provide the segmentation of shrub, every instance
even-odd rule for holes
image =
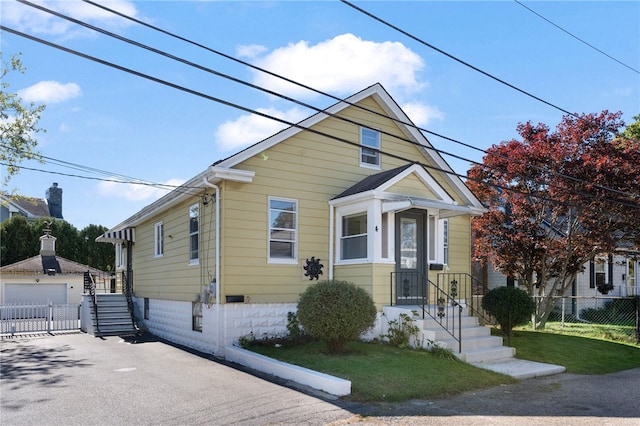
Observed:
[[[365,290],[348,281],[328,280],[319,282],[309,287],[301,294],[297,312],[298,318],[305,331],[311,336],[320,340],[324,343],[329,353],[333,354],[341,352],[348,341],[355,339],[374,324],[377,311],[372,298]]]
[[[416,342],[420,329],[415,323],[415,321],[413,317],[405,313],[400,313],[398,319],[388,320],[388,333],[380,337],[387,339],[391,345],[401,348],[411,346],[413,340],[413,345],[416,345]],[[412,311],[413,316],[417,315],[417,311]],[[382,315],[386,318],[386,313]]]
[[[531,297],[524,291],[514,287],[499,287],[489,291],[483,298],[482,303],[482,308],[495,318],[499,325],[503,333],[507,336],[511,336],[511,331],[515,326],[525,324],[529,321],[531,316],[535,311],[535,303]]]

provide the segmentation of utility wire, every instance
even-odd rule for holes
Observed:
[[[461,64],[494,80],[533,99],[545,104],[568,115],[579,117],[576,113],[571,112],[539,97],[491,74],[431,44],[391,23],[346,0],[340,0],[341,2],[359,12],[375,20],[412,39],[417,42],[434,50]]]
[[[415,129],[484,153],[514,162],[516,161],[471,145],[417,126],[413,123],[401,120],[350,102],[346,100],[316,89],[233,57],[188,39],[134,18],[89,0],[82,0],[87,3],[154,30],[178,39],[257,70],[277,78],[358,108]],[[142,44],[62,14],[24,0],[17,0],[20,2],[104,34],[122,41],[153,52],[218,76],[286,100],[316,111],[321,112],[349,123],[359,125],[361,124],[347,118],[328,113],[324,110],[309,104],[231,76],[191,62],[154,48]],[[386,132],[380,132],[386,135],[426,149],[477,165],[484,164],[431,146],[426,146],[420,143]],[[547,173],[580,183],[586,183],[575,177],[563,174],[537,166],[531,166]],[[598,188],[628,196],[632,195],[620,190],[599,185],[594,185]]]
[[[584,40],[565,29],[553,22],[534,10],[517,0],[512,0],[516,3],[542,19],[560,30],[594,50],[609,58],[623,66],[639,74],[640,74],[639,70],[634,68],[619,60]]]
[[[40,43],[63,51],[131,74],[200,97],[234,108],[269,119],[343,143],[360,148],[360,144],[349,140],[314,129],[306,127],[299,123],[293,123],[283,119],[276,117],[209,95],[151,76],[99,58],[94,57],[21,32],[0,24],[0,29],[8,32]],[[418,164],[424,168],[434,170],[461,178],[471,179],[468,176],[459,174],[451,170],[446,170],[397,155],[374,148],[368,148],[379,153],[405,162]],[[567,204],[536,194],[524,193],[513,188],[492,184],[494,187],[538,198],[544,200],[561,204]],[[605,200],[623,205],[628,207],[640,209],[640,205],[616,199],[607,199]],[[570,192],[589,197],[594,197],[589,194],[569,190],[562,188]]]

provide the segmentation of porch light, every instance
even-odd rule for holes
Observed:
[[[445,313],[445,299],[441,297],[437,299],[437,307],[438,311],[437,316],[442,319],[446,314]]]

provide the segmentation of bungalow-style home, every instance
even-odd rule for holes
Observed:
[[[100,236],[96,240],[115,244],[117,268],[131,290],[139,323],[156,335],[195,349],[224,355],[224,347],[253,332],[256,337],[285,333],[288,312],[295,311],[299,295],[317,279],[349,280],[369,291],[377,306],[415,303],[420,279],[442,270],[471,275],[470,219],[486,210],[380,84],[375,84],[311,117],[210,166],[195,177]]]
[[[62,190],[55,181],[45,192],[46,199],[20,196],[0,195],[0,223],[17,215],[24,216],[28,220],[32,220],[43,217],[50,217],[62,219]]]
[[[111,275],[102,271],[56,255],[55,250],[56,237],[47,232],[40,237],[41,248],[39,255],[7,265],[0,267],[0,304],[80,304],[84,288],[84,275],[87,271],[94,277],[98,290],[104,292],[110,292],[112,284]]]

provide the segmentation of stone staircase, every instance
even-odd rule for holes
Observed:
[[[463,308],[460,324],[462,349],[459,353],[459,343],[436,320],[426,315],[423,320],[421,315],[415,319],[415,323],[420,329],[417,341],[422,342],[422,346],[426,348],[433,342],[448,348],[460,359],[468,363],[483,363],[509,359],[515,357],[515,348],[503,346],[503,338],[496,336],[491,336],[490,328],[480,325],[476,317],[467,315],[466,308]],[[390,319],[398,318],[401,312],[412,316],[412,311],[421,313],[421,308],[416,306],[397,306],[387,306],[383,308],[384,313]],[[456,334],[458,330],[458,308],[449,306],[444,310],[445,318],[455,322]]]
[[[97,337],[102,336],[111,336],[133,334],[139,332],[132,321],[131,315],[129,311],[126,298],[124,294],[111,293],[103,294],[98,293],[96,296],[96,302],[98,314],[98,322],[96,325],[96,316],[92,309],[93,334]]]

